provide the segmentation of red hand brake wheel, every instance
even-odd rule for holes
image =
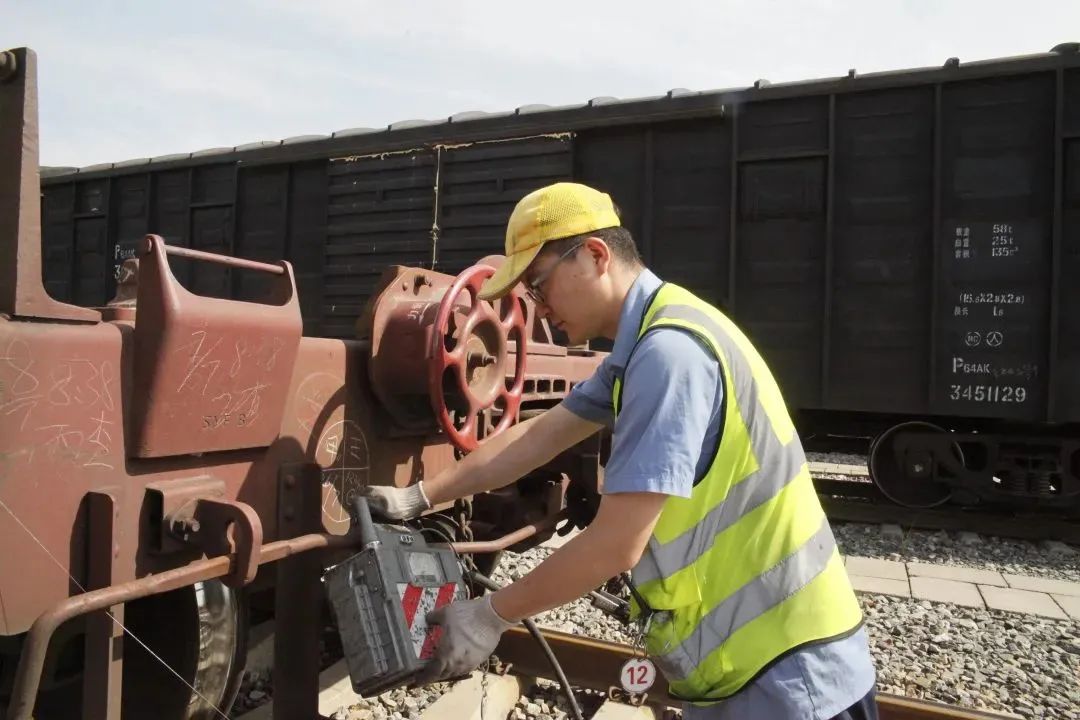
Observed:
[[[480,444],[478,431],[480,414],[501,400],[502,418],[489,437],[504,431],[516,420],[520,406],[524,377],[526,351],[525,320],[520,296],[516,289],[500,300],[494,301],[501,308],[498,314],[488,302],[479,300],[478,295],[483,282],[494,274],[493,267],[478,264],[463,271],[447,291],[438,309],[429,349],[429,386],[432,408],[441,426],[455,446],[466,451],[475,450]],[[444,387],[444,378],[449,370],[454,378],[453,389],[467,405],[460,429],[452,422]],[[508,343],[512,333],[516,343],[514,376],[508,388],[506,380],[506,364],[509,356]],[[466,309],[465,302],[458,302],[467,289],[469,296],[468,312],[463,321],[456,321],[456,332],[451,332],[450,319]]]

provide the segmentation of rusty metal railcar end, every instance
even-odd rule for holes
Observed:
[[[160,719],[213,717],[229,707],[240,668],[248,604],[274,605],[279,616],[275,677],[275,717],[311,717],[317,676],[321,567],[350,546],[348,500],[369,483],[406,485],[437,474],[460,455],[515,420],[545,411],[596,368],[601,354],[559,346],[523,299],[499,311],[453,292],[455,277],[419,268],[388,267],[351,340],[304,337],[292,264],[259,262],[171,246],[158,235],[147,235],[123,265],[115,301],[96,309],[67,305],[51,299],[42,283],[35,60],[32,50],[16,49],[0,59],[0,546],[0,587],[0,668],[19,667],[15,677],[0,677],[0,707],[16,718],[146,716],[150,705]],[[595,439],[573,449],[513,486],[426,517],[464,551],[480,554],[544,541],[564,518],[584,525],[599,482],[599,454]],[[244,301],[205,297],[180,286],[169,259],[257,274],[266,297]],[[500,258],[485,258],[478,272],[487,272]],[[199,632],[210,614],[221,621]]]

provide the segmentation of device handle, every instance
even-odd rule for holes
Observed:
[[[371,515],[368,503],[367,498],[358,494],[352,498],[351,505],[353,516],[360,533],[361,546],[365,548],[377,546],[379,542]]]

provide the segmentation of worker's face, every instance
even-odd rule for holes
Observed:
[[[542,252],[529,267],[523,279],[524,288],[535,303],[538,317],[548,319],[551,324],[566,334],[571,344],[583,343],[597,336],[599,328],[596,300],[599,267],[605,267],[610,255],[606,244],[597,238],[590,238],[572,246],[562,253]]]

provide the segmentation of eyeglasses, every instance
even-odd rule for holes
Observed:
[[[530,282],[523,283],[526,293],[535,304],[547,305],[546,299],[541,289],[543,285],[550,276],[556,267],[565,259],[569,257],[585,244],[581,242],[572,247],[560,256],[557,260]]]

